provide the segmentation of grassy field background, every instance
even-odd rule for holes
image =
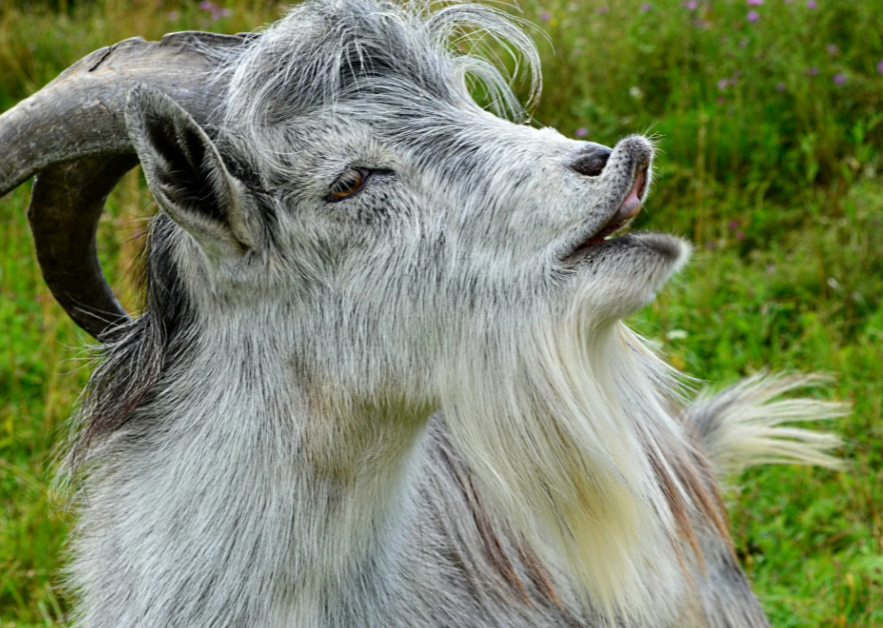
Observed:
[[[764,467],[735,478],[731,512],[738,552],[775,627],[883,627],[883,268],[883,1],[790,0],[550,2],[522,1],[524,16],[541,27],[534,34],[542,49],[545,86],[535,123],[610,145],[627,132],[654,132],[660,143],[657,185],[638,226],[682,234],[693,240],[697,252],[689,269],[631,323],[661,346],[676,367],[713,383],[729,383],[766,367],[779,371],[819,371],[834,374],[834,384],[810,394],[853,402],[853,414],[830,424],[845,440],[846,473],[793,467]],[[61,589],[65,536],[72,518],[52,488],[53,466],[72,405],[89,375],[88,337],[73,326],[42,284],[26,223],[27,188],[0,200],[0,627],[60,626],[69,603]],[[154,39],[169,31],[195,29],[234,32],[252,29],[281,15],[278,4],[232,0],[227,4],[59,0],[55,2],[0,3],[0,112],[40,87],[73,62],[96,48],[136,35]],[[129,280],[154,204],[135,171],[127,176],[112,196],[98,235],[104,268],[124,303],[135,308],[138,299]]]

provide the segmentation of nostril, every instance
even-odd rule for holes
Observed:
[[[572,169],[582,175],[594,177],[600,175],[607,163],[612,152],[609,148],[601,146],[602,147],[596,147],[587,152],[582,155],[571,164]]]

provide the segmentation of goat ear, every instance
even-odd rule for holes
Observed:
[[[192,235],[203,247],[218,252],[234,250],[240,252],[254,247],[254,242],[242,213],[243,192],[241,184],[229,174],[216,147],[206,133],[180,105],[158,90],[140,84],[129,93],[126,106],[126,120],[128,132],[140,159],[149,186],[160,206],[181,227]]]

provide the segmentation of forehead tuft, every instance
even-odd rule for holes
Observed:
[[[408,108],[415,100],[475,106],[469,95],[470,83],[480,82],[496,113],[522,117],[523,111],[509,84],[513,78],[494,61],[503,49],[516,59],[517,74],[527,74],[531,82],[531,100],[540,88],[538,54],[529,37],[521,29],[518,20],[496,9],[467,3],[395,2],[372,0],[311,0],[292,9],[286,16],[266,29],[246,47],[224,60],[221,78],[228,82],[224,127],[248,134],[256,130],[283,126],[291,120],[329,107],[351,105]]]

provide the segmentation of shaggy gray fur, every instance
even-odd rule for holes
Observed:
[[[496,117],[471,100],[468,87],[478,80],[499,112],[521,115],[507,78],[467,46],[485,36],[506,44],[539,90],[537,55],[528,38],[503,13],[484,7],[456,3],[438,9],[365,0],[318,0],[305,3],[222,59],[216,81],[227,90],[214,124],[203,129],[169,97],[145,85],[130,94],[125,119],[151,189],[163,211],[152,226],[147,264],[148,307],[140,317],[114,332],[82,403],[80,437],[72,460],[81,489],[71,582],[79,598],[75,625],[81,628],[399,628],[668,626],[759,627],[767,623],[733,555],[713,467],[731,455],[744,394],[685,410],[675,375],[619,320],[648,303],[689,254],[678,238],[656,234],[605,235],[632,215],[649,188],[654,147],[645,137],[626,137],[611,150]],[[818,462],[830,439],[777,449],[779,433],[772,427],[761,440],[777,457]],[[736,456],[751,461],[751,438]],[[802,417],[828,410],[806,403]]]

